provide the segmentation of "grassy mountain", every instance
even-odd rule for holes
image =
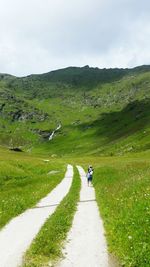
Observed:
[[[81,165],[86,169],[89,164],[94,165],[94,179],[93,184],[96,190],[96,197],[103,219],[109,251],[113,253],[121,265],[127,267],[150,267],[149,235],[150,231],[149,214],[149,207],[150,147],[150,66],[142,66],[132,69],[102,69],[85,67],[81,68],[72,67],[40,75],[32,75],[20,78],[5,74],[0,74],[0,157],[1,161],[0,176],[0,185],[1,204],[0,209],[1,227],[5,225],[10,219],[32,206],[62,179],[65,169],[66,163]],[[64,238],[65,236],[64,226],[61,213],[62,211],[64,216],[64,208],[62,203],[61,208],[48,223],[44,226],[40,237],[45,240],[46,248],[53,247],[53,241],[47,239],[47,230],[54,234],[56,229],[53,222],[57,219]],[[53,254],[47,252],[37,238],[36,249],[38,247],[35,266],[40,267],[38,259],[43,262],[43,257],[49,261]],[[7,149],[15,149],[19,148],[29,153],[16,153]],[[62,125],[60,129],[56,131],[52,140],[48,138],[58,126]],[[71,191],[67,198],[68,206],[71,200],[70,196],[77,196]],[[33,259],[32,247],[28,255]],[[54,233],[47,225],[53,225]],[[51,175],[52,171],[56,171],[56,175]]]
[[[83,152],[87,154],[105,155],[122,154],[133,151],[142,151],[150,148],[149,137],[150,126],[149,119],[150,115],[149,111],[150,101],[150,66],[143,66],[132,69],[104,69],[92,68],[86,66],[82,68],[72,67],[39,75],[31,75],[26,77],[20,78],[5,74],[0,74],[0,139],[1,145],[12,147],[22,147],[26,150],[38,152],[45,152],[51,154],[64,155],[72,153],[77,154]],[[62,125],[61,129],[55,133],[54,139],[49,142],[48,138],[58,124]]]

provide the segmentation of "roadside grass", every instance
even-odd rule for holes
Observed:
[[[138,156],[134,158],[130,156],[130,157],[91,158],[82,160],[84,166],[88,167],[88,164],[93,164],[95,170],[94,175],[94,185],[96,192],[96,198],[104,224],[109,251],[114,254],[122,266],[129,267],[150,267],[150,208],[149,204],[150,192],[150,162],[149,158],[143,154],[142,158]]]
[[[39,158],[27,155],[23,153],[10,153],[4,150],[0,150],[0,228],[10,221],[9,220],[18,215],[27,209],[35,205],[39,200],[50,192],[61,180],[64,176],[66,165],[61,161],[50,159],[50,161],[44,161],[44,158]],[[52,170],[58,170],[59,172],[55,174],[47,174]]]
[[[149,204],[150,192],[150,154],[147,150],[147,152],[131,154],[125,157],[122,156],[118,157],[92,157],[72,158],[72,164],[77,164],[83,166],[86,171],[89,165],[93,165],[94,169],[94,173],[93,184],[95,188],[97,201],[104,224],[108,247],[109,252],[114,255],[120,266],[129,267],[150,267],[150,208]]]
[[[70,191],[62,201],[58,207],[55,212],[46,222],[35,239],[26,253],[24,259],[23,267],[42,267],[51,266],[52,263],[57,262],[58,258],[62,256],[62,250],[65,239],[66,241],[67,234],[71,227],[73,219],[76,209],[79,198],[80,188],[81,184],[80,180],[79,175],[75,168],[74,176]]]

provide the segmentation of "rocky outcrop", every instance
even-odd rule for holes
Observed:
[[[27,112],[20,109],[16,111],[11,111],[7,114],[12,118],[12,121],[17,121],[15,120],[20,121],[33,120],[43,122],[41,121],[45,121],[48,117],[48,115],[49,114],[45,113],[40,112],[42,113],[35,111]]]
[[[47,130],[35,129],[30,130],[34,133],[39,134],[37,135],[41,135],[39,136],[44,140],[49,140],[50,132],[51,134],[52,130]]]
[[[44,121],[49,117],[48,113],[45,112],[31,105],[27,102],[25,98],[22,98],[22,99],[19,97],[14,95],[13,93],[7,92],[7,90],[4,91],[0,92],[0,101],[1,99],[0,108],[0,112],[2,117],[5,118],[9,118],[12,122],[17,121],[26,121],[28,120],[32,122],[33,121],[37,122],[36,121],[40,122]]]

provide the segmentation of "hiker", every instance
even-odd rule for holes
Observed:
[[[92,166],[90,165],[88,169],[87,176],[88,187],[90,184],[92,185],[93,171],[94,171]]]

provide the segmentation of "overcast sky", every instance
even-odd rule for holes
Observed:
[[[150,64],[150,0],[52,0],[0,0],[0,72],[13,74],[18,76],[22,76],[33,73],[43,73],[52,70],[69,66],[82,66],[87,65],[101,67],[131,67],[144,64]]]

